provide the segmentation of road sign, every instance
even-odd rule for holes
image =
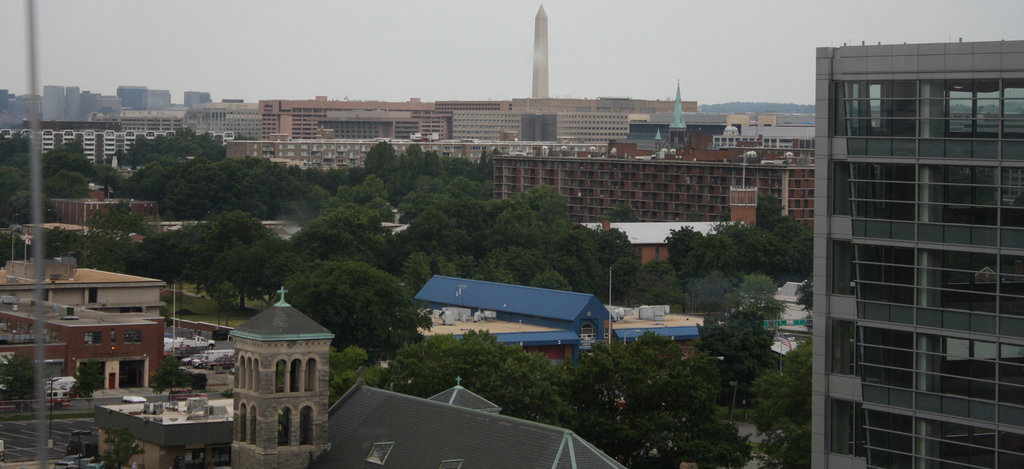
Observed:
[[[768,328],[772,327],[787,326],[807,326],[807,319],[791,319],[787,320],[783,319],[780,320],[767,320],[763,321],[763,327]]]

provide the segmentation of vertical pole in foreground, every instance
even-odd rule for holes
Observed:
[[[45,434],[45,406],[43,378],[45,355],[44,336],[45,332],[44,309],[42,305],[44,298],[43,280],[45,263],[44,258],[45,233],[40,230],[32,247],[34,260],[34,289],[35,339],[34,353],[35,357],[34,390],[36,414],[36,439],[38,467],[44,469],[48,456]],[[38,91],[37,62],[34,4],[33,0],[25,0],[26,19],[28,75],[29,102],[28,115],[32,131],[30,160],[31,200],[31,223],[41,227],[43,220],[40,133],[40,100]]]
[[[613,270],[612,267],[609,267],[609,284],[608,303],[609,307],[608,312],[609,312],[608,335],[608,344],[611,345],[613,341],[613,327],[612,325],[613,321],[611,305],[612,303],[612,274]]]

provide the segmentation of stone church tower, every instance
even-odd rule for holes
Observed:
[[[334,336],[331,332],[285,302],[283,287],[280,301],[232,331],[236,352],[236,368],[234,394],[234,440],[232,444],[232,466],[246,468],[307,468],[313,460],[327,449],[329,360],[329,346]]]

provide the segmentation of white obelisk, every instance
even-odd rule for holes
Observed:
[[[548,50],[547,17],[543,6],[541,5],[535,17],[535,40],[533,72],[533,81],[532,98],[548,98]]]

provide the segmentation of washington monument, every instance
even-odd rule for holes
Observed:
[[[535,33],[532,98],[547,98],[549,93],[548,90],[548,50],[547,17],[543,6],[541,5],[535,17]]]

